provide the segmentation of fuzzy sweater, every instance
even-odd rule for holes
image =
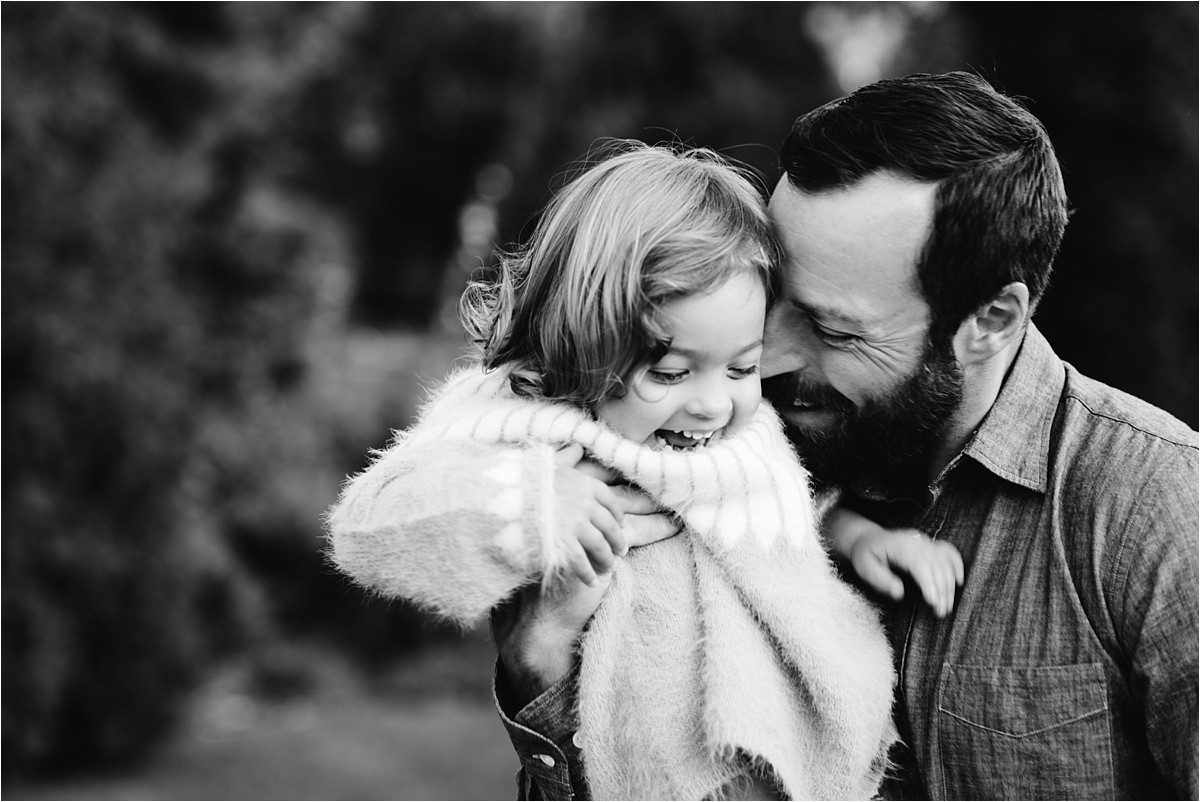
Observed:
[[[568,550],[553,518],[554,453],[562,444],[580,443],[594,459],[625,476],[685,522],[684,534],[631,552],[615,566],[612,583],[582,640],[578,708],[585,776],[598,799],[701,799],[746,772],[747,762],[770,771],[788,797],[800,799],[870,798],[878,787],[894,735],[890,715],[894,671],[877,615],[861,597],[839,580],[819,540],[807,478],[769,404],[762,404],[750,424],[736,435],[687,452],[653,449],[622,438],[576,407],[515,396],[503,372],[485,373],[474,367],[453,373],[422,410],[417,423],[348,483],[328,518],[332,560],[357,582],[382,594],[408,599],[446,618],[470,626],[522,586],[565,570]]]

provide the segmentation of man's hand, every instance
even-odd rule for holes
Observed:
[[[904,599],[905,589],[902,575],[909,575],[936,616],[942,618],[953,609],[957,587],[964,582],[964,567],[960,552],[950,544],[932,539],[915,529],[888,530],[849,510],[837,507],[827,518],[826,528],[835,551],[849,560],[859,578],[872,588],[896,600]]]

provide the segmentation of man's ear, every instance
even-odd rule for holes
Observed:
[[[1014,282],[1005,286],[992,298],[982,305],[963,322],[956,336],[956,349],[961,362],[968,364],[985,361],[1015,343],[1019,343],[1025,331],[1030,312],[1028,287],[1022,282]]]

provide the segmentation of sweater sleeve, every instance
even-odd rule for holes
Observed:
[[[338,501],[327,514],[328,554],[333,564],[360,585],[385,596],[406,599],[439,616],[466,626],[478,624],[492,607],[554,567],[552,503],[555,449],[542,444],[508,445],[466,440],[447,440],[410,444],[401,434],[365,471],[347,480]]]

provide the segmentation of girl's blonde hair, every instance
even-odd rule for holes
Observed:
[[[606,398],[624,395],[633,372],[664,354],[668,341],[659,314],[664,303],[680,297],[715,290],[736,273],[753,272],[761,278],[770,305],[780,290],[780,252],[766,214],[763,195],[749,170],[706,149],[679,150],[619,139],[606,146],[600,160],[568,184],[547,206],[528,244],[510,253],[500,253],[499,275],[493,280],[471,282],[460,301],[460,316],[477,356],[487,369],[507,367],[514,391],[522,395],[565,400],[589,409]]]

